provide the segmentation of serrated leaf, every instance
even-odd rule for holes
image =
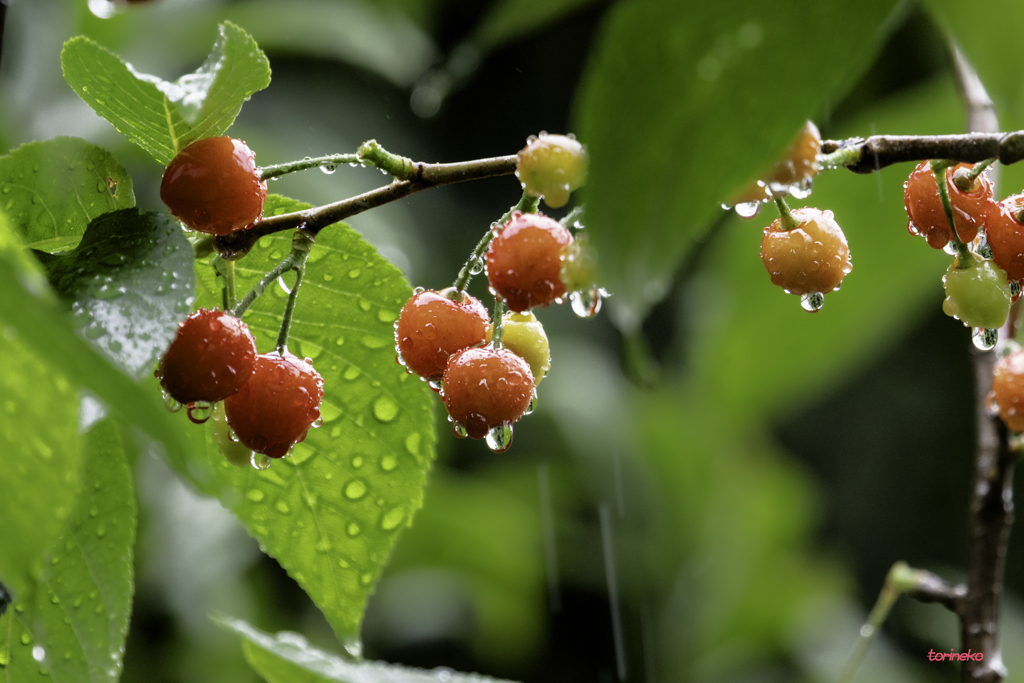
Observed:
[[[311,430],[306,440],[295,447],[294,455],[263,471],[229,465],[210,437],[194,428],[196,451],[192,461],[173,463],[205,492],[218,497],[311,597],[343,640],[357,638],[363,609],[398,534],[421,505],[426,476],[433,459],[432,391],[395,362],[393,322],[412,291],[402,274],[345,224],[336,224],[320,232],[310,257],[292,323],[289,347],[296,355],[312,358],[324,380],[323,427]],[[272,351],[287,295],[274,283],[244,316],[262,352]],[[289,253],[290,234],[265,237],[236,268],[240,295]],[[222,298],[211,267],[199,268],[199,306],[218,306]],[[264,212],[269,216],[310,207],[292,200],[271,194]]]
[[[579,99],[577,134],[587,145],[591,160],[589,179],[584,191],[590,236],[600,253],[600,267],[620,324],[635,328],[651,303],[662,297],[679,262],[702,236],[723,202],[748,182],[787,144],[806,119],[813,118],[828,98],[834,102],[842,87],[866,65],[876,50],[881,28],[894,9],[895,0],[871,0],[851,4],[842,0],[800,0],[779,5],[746,0],[714,2],[679,2],[675,0],[641,0],[617,5],[611,10]],[[821,30],[822,26],[843,27],[839,30]]]
[[[476,674],[466,674],[444,669],[427,670],[373,661],[354,662],[313,647],[299,634],[284,632],[271,635],[257,629],[242,620],[223,615],[213,617],[218,624],[242,637],[245,655],[251,666],[270,683],[504,683],[500,680]]]
[[[84,455],[83,479],[80,496],[61,533],[47,553],[39,580],[17,601],[8,621],[0,620],[0,662],[6,663],[7,681],[52,681],[113,682],[119,680],[133,592],[132,548],[134,544],[136,517],[133,488],[122,441],[113,422],[105,419],[91,426],[83,441]]]
[[[194,252],[177,222],[166,214],[139,211],[133,208],[101,215],[91,223],[77,248],[65,255],[46,264],[51,282],[62,299],[70,303],[76,328],[102,352],[131,375],[139,379],[151,370],[176,333],[179,322],[188,312],[194,297]]]
[[[269,61],[253,40],[245,31],[230,22],[220,24],[218,37],[207,59],[199,70],[172,82],[139,72],[116,55],[84,36],[74,37],[65,44],[60,57],[66,81],[86,103],[132,141],[147,151],[161,164],[167,165],[180,150],[198,139],[221,135],[230,127],[244,102],[254,93],[267,87],[270,81]]]
[[[63,375],[73,385],[90,391],[128,424],[134,425],[164,445],[174,457],[181,457],[186,448],[186,442],[180,429],[172,423],[155,387],[140,386],[116,367],[74,331],[69,317],[57,301],[42,275],[38,271],[39,265],[18,243],[18,239],[6,227],[6,218],[0,212],[0,290],[5,294],[0,299],[0,328],[6,336],[13,335],[48,365],[48,376]]]
[[[103,213],[135,206],[131,177],[120,163],[106,150],[84,140],[68,137],[59,137],[51,140],[28,143],[0,157],[0,207],[13,223],[12,227],[19,233],[25,246],[50,252],[62,251],[77,244],[90,221]]]

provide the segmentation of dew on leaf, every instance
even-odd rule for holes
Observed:
[[[257,503],[261,502],[265,496],[264,492],[258,489],[252,489],[246,494],[246,498],[252,502]]]
[[[283,514],[290,514],[290,509],[286,502],[282,501],[278,501],[275,505],[275,509],[279,512]]]
[[[372,304],[369,300],[361,299],[359,303],[360,308],[364,311],[368,311],[372,308]]]
[[[367,485],[362,481],[358,479],[354,479],[345,486],[344,493],[347,499],[355,501],[363,498],[367,492]]]
[[[346,528],[346,532],[350,537],[354,537],[359,535],[361,531],[360,526],[355,522],[350,522]]]
[[[361,274],[361,270],[357,268],[355,269],[351,269],[348,273],[348,277],[351,279],[357,279]]]
[[[355,469],[359,469],[364,465],[364,460],[362,456],[356,456],[351,459],[351,466]]]
[[[389,339],[370,335],[366,335],[361,340],[363,345],[368,348],[374,350],[384,348],[391,345],[393,341]]]
[[[388,454],[383,456],[380,462],[381,469],[387,472],[390,472],[396,469],[397,465],[397,459],[394,455]]]
[[[382,519],[381,525],[384,530],[389,531],[398,527],[404,518],[404,510],[401,508],[394,508],[385,514]]]
[[[392,421],[397,417],[399,410],[398,404],[389,396],[385,394],[379,397],[373,406],[373,413],[375,418],[382,423],[388,423]]]
[[[360,376],[361,372],[358,368],[354,366],[349,366],[346,370],[343,375],[344,379],[349,381],[354,380]]]

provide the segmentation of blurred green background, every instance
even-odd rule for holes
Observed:
[[[818,179],[809,204],[833,210],[852,246],[854,273],[815,316],[770,284],[757,253],[770,210],[750,222],[712,213],[722,197],[689,198],[695,224],[662,226],[688,244],[646,299],[653,309],[615,304],[593,320],[578,320],[566,305],[538,312],[551,338],[554,365],[534,414],[517,426],[512,451],[495,456],[480,442],[454,440],[439,414],[439,452],[422,511],[402,537],[366,614],[363,635],[368,657],[426,667],[444,666],[533,682],[828,681],[836,678],[890,565],[899,558],[957,581],[964,575],[973,443],[970,333],[940,310],[947,257],[907,234],[901,193],[906,164],[869,177],[834,171]],[[629,16],[658,2],[409,0],[156,0],[116,11],[100,0],[11,0],[6,12],[0,66],[0,148],[65,134],[82,137],[110,149],[132,174],[140,208],[159,209],[160,167],[81,102],[60,76],[59,46],[72,35],[87,34],[144,71],[170,80],[198,66],[224,18],[250,31],[271,59],[273,83],[246,105],[233,130],[267,164],[353,149],[368,138],[420,161],[452,161],[513,153],[531,133],[609,129],[632,140],[628,151],[593,142],[601,189],[626,181],[607,170],[609,156],[653,158],[646,150],[673,151],[671,141],[651,138],[632,109],[603,110],[601,61]],[[235,614],[266,630],[294,629],[327,650],[339,647],[313,604],[216,501],[197,497],[157,459],[138,456],[140,527],[135,608],[125,661],[124,681],[255,681],[236,640],[207,619],[210,609]],[[812,100],[799,80],[817,54],[798,42],[769,45],[775,58],[791,64],[796,109],[777,119],[793,130],[810,114],[826,137],[962,132],[965,120],[945,46],[949,25],[993,91],[1006,130],[1023,127],[1024,60],[1009,36],[994,41],[988,28],[1024,18],[1014,3],[926,4],[900,2],[829,87],[832,96]],[[418,285],[437,289],[449,283],[485,228],[519,198],[515,179],[500,178],[429,191],[356,217],[349,222]],[[958,623],[943,608],[901,600],[859,676],[862,681],[958,681],[953,664],[927,661],[927,650],[958,647]],[[319,205],[380,185],[376,171],[344,168],[331,175],[313,171],[274,181],[272,191]],[[1024,533],[1010,543],[1003,641],[1011,681],[1024,681]],[[738,86],[694,106],[694,127],[723,116],[720,106],[763,107],[769,119],[791,99],[740,72]],[[768,137],[750,159],[721,156],[675,159],[686,176],[748,177],[781,143]],[[622,210],[661,216],[657,197],[627,194]],[[1001,197],[1022,187],[1024,171],[1003,172]],[[653,71],[633,84],[638,92],[665,87]],[[727,44],[718,40],[714,58],[728,62]],[[737,27],[750,3],[734,2]],[[826,22],[816,28],[826,36],[843,28]],[[788,13],[814,3],[780,3]]]

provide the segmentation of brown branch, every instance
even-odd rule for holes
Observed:
[[[1000,655],[1000,615],[1007,546],[1014,513],[1012,482],[1014,456],[1008,448],[1006,426],[997,418],[988,413],[984,402],[991,388],[995,351],[975,351],[974,357],[977,440],[975,482],[970,514],[971,520],[967,593],[959,609],[963,650],[984,653],[981,661],[967,660],[961,670],[962,680],[989,683],[1000,683],[1007,674]],[[991,133],[1000,128],[993,104],[975,71],[955,44],[951,43],[951,54],[960,88],[967,108],[967,122],[969,130]],[[1003,328],[999,335],[1004,339],[1012,336],[1012,329]],[[1018,133],[1004,136],[1001,140],[1022,138]],[[1002,160],[1005,152],[1001,141],[998,156]]]
[[[315,237],[324,227],[371,209],[400,199],[422,190],[438,186],[497,176],[514,174],[516,167],[517,155],[446,164],[417,163],[412,178],[393,182],[386,186],[334,203],[302,211],[265,218],[248,230],[238,231],[214,240],[216,248],[225,259],[236,259],[244,256],[261,237],[282,231],[303,227]]]
[[[936,574],[922,570],[914,570],[915,578],[915,584],[907,591],[907,595],[923,603],[936,603],[945,607],[954,613],[959,614],[965,597],[967,593],[967,587],[963,584],[951,584]]]
[[[866,138],[855,137],[844,140],[827,140],[822,143],[822,152],[827,154],[845,150],[851,154],[851,160],[841,165],[857,173],[871,173],[893,164],[931,159],[945,159],[961,162],[975,163],[996,157],[1004,166],[1024,160],[1024,130],[1007,133],[975,133],[954,135],[914,136],[877,135]]]

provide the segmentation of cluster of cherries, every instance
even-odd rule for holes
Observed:
[[[588,317],[598,311],[602,293],[594,283],[592,264],[583,239],[576,239],[563,224],[542,214],[514,211],[506,222],[494,225],[484,260],[490,292],[510,309],[495,327],[484,304],[456,286],[438,291],[419,288],[404,306],[395,325],[397,360],[410,372],[421,376],[440,394],[456,437],[484,438],[494,452],[505,452],[512,443],[512,424],[532,411],[538,385],[551,367],[549,344],[542,325],[529,310],[561,302],[570,295],[577,313]],[[585,180],[587,159],[583,148],[573,137],[543,134],[531,139],[519,155],[517,172],[527,194],[543,197],[548,206],[560,207]]]
[[[227,311],[199,309],[183,321],[156,371],[172,409],[186,405],[189,418],[196,423],[226,418],[228,437],[245,448],[233,448],[229,442],[220,443],[221,449],[235,464],[250,462],[264,468],[271,458],[285,457],[295,444],[303,440],[311,426],[319,426],[323,381],[308,359],[302,360],[289,353],[258,354],[255,340],[244,322]],[[251,227],[262,215],[268,189],[255,163],[255,155],[243,141],[227,137],[204,138],[186,147],[169,164],[162,179],[161,198],[175,217],[192,230],[215,235],[224,235]],[[223,400],[223,417],[216,405]]]
[[[592,259],[583,239],[576,239],[564,225],[542,214],[514,211],[504,224],[492,226],[485,258],[491,293],[511,310],[494,326],[481,301],[454,287],[439,292],[419,289],[403,308],[395,327],[400,362],[440,392],[458,437],[486,438],[491,449],[500,452],[511,446],[512,424],[532,409],[536,386],[551,367],[547,336],[530,309],[571,298],[578,314],[595,315],[604,293],[594,283]],[[324,382],[309,359],[300,359],[284,351],[260,355],[247,325],[229,311],[201,308],[184,321],[156,370],[171,408],[186,406],[189,418],[199,424],[212,418],[222,452],[236,465],[249,461],[261,468],[269,465],[269,458],[282,458],[319,423]],[[221,236],[251,227],[262,217],[268,187],[255,163],[255,155],[243,141],[227,137],[201,139],[182,150],[165,169],[160,196],[174,216],[194,231]],[[517,173],[526,193],[556,208],[566,205],[571,192],[584,183],[588,164],[584,148],[571,136],[542,134],[531,138],[518,156]]]

